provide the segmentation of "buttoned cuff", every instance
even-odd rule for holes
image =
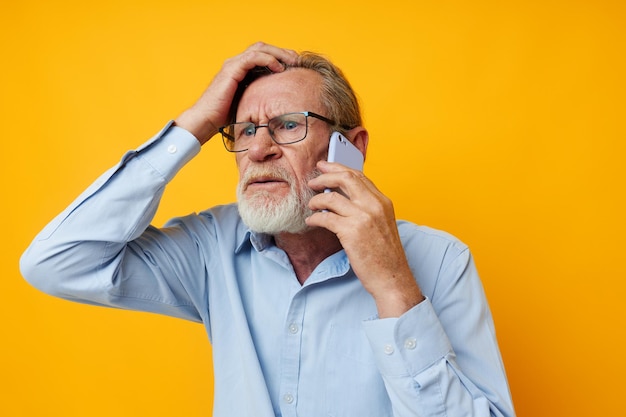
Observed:
[[[382,375],[390,377],[415,376],[443,358],[452,352],[451,344],[428,298],[398,318],[378,319],[363,322],[363,328],[373,350],[378,367]]]
[[[197,139],[188,131],[180,127],[175,126],[171,120],[154,138],[144,144],[136,150],[136,157],[140,158],[151,166],[158,172],[169,182],[183,166],[199,153],[201,148]]]

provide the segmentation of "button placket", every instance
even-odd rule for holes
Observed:
[[[282,415],[286,417],[291,416],[295,416],[298,391],[298,378],[300,371],[300,357],[302,338],[303,323],[306,303],[304,294],[298,292],[293,296],[284,324],[284,333],[282,350],[283,354],[281,362],[281,370],[280,397]]]

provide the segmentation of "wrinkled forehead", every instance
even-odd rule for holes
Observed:
[[[284,72],[274,73],[263,67],[257,67],[249,72],[239,86],[232,102],[229,120],[233,123],[239,111],[253,100],[259,101],[263,100],[270,103],[274,100],[285,100],[290,97],[297,101],[308,101],[308,105],[315,104],[316,109],[305,109],[321,111],[319,107],[321,94],[322,76],[314,70],[296,67],[287,67]]]
[[[318,73],[312,70],[299,68],[292,68],[280,73],[266,74],[255,79],[243,90],[235,111],[237,121],[248,120],[244,117],[253,117],[257,114],[261,116],[275,116],[282,112],[307,111],[322,112],[323,108],[321,104],[320,95],[322,78]]]

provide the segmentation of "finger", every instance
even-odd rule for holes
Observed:
[[[308,182],[308,186],[314,190],[320,192],[326,189],[338,189],[345,193],[351,199],[360,194],[359,190],[374,192],[376,188],[371,186],[373,185],[361,171],[350,169],[342,165],[333,163],[333,164],[328,163],[326,172],[312,179]]]
[[[304,220],[309,227],[319,227],[327,229],[340,237],[345,234],[345,230],[355,230],[351,225],[352,218],[337,213],[332,210],[318,210]],[[335,206],[338,204],[330,204]]]
[[[298,57],[298,53],[291,49],[278,47],[273,45],[262,42],[258,42],[254,44],[248,49],[257,50],[270,55],[274,57],[285,64],[292,65],[296,63]]]
[[[350,171],[352,170],[348,167],[339,163],[333,163],[322,160],[317,163],[317,168],[322,174],[312,178],[309,182],[310,187],[324,188],[325,181],[328,181],[329,174],[340,173],[346,171]]]
[[[347,197],[336,191],[329,191],[331,192],[320,193],[311,198],[309,201],[308,207],[314,212],[321,211],[325,212],[328,211],[344,216],[349,215],[354,209],[354,203],[349,199]]]
[[[246,69],[249,70],[256,66],[265,67],[274,72],[282,72],[285,68],[285,64],[292,65],[296,62],[298,55],[295,51],[289,49],[277,47],[272,45],[261,42],[257,42],[249,47],[245,52],[241,54]]]
[[[336,234],[338,234],[334,227],[335,222],[332,221],[333,216],[337,216],[336,214],[331,212],[325,211],[317,211],[305,219],[305,223],[310,227],[319,227],[324,228]]]

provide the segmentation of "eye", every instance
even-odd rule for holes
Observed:
[[[286,116],[282,116],[271,121],[270,123],[276,126],[272,126],[272,130],[292,131],[297,129],[302,126],[302,122],[296,118],[298,117],[294,115],[290,115]]]
[[[246,137],[250,137],[255,135],[256,129],[254,125],[252,124],[248,124],[250,125],[243,126],[242,128],[239,136]]]
[[[268,127],[273,138],[278,143],[289,143],[303,139],[306,134],[306,116],[302,113],[288,113],[274,118],[269,121]]]
[[[288,130],[292,130],[297,128],[299,126],[298,122],[291,120],[284,120],[282,124],[282,129]]]

